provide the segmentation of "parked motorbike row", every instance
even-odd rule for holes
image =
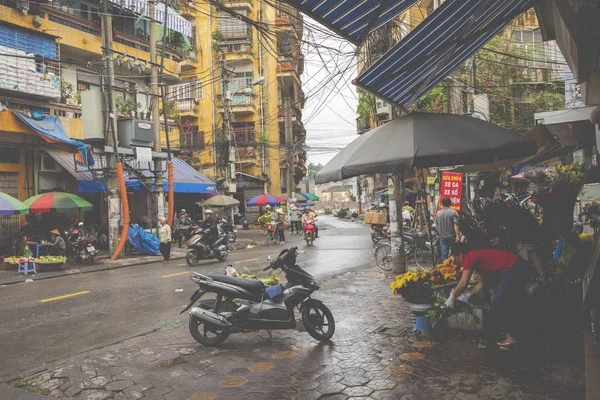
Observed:
[[[67,255],[73,258],[74,261],[78,263],[93,265],[95,258],[99,253],[99,251],[96,247],[96,243],[106,241],[106,246],[108,245],[106,235],[99,229],[95,226],[88,227],[84,227],[83,223],[79,223],[77,227],[73,229],[64,232],[65,241],[67,246]]]

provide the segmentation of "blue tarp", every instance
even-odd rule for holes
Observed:
[[[71,146],[77,150],[78,152],[77,162],[82,165],[89,166],[94,166],[94,160],[91,149],[91,146],[81,141],[70,139],[63,128],[59,118],[54,115],[44,115],[39,119],[34,119],[26,116],[22,113],[17,111],[13,111],[14,113],[21,121],[34,130],[50,143],[61,143]]]
[[[151,234],[144,231],[139,225],[134,224],[129,226],[129,228],[127,240],[135,250],[142,254],[153,255],[159,255],[159,246],[160,242],[158,238]]]

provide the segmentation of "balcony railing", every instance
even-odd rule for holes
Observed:
[[[240,145],[244,145],[253,144],[255,141],[255,132],[254,127],[232,127],[232,135],[234,139],[234,144]]]
[[[252,94],[237,94],[232,96],[231,105],[234,106],[254,106],[255,104],[256,99],[256,95]]]

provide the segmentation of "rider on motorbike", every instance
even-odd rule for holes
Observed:
[[[207,233],[204,238],[204,243],[210,247],[211,247],[218,236],[218,232],[217,228],[218,222],[214,217],[213,219],[213,214],[212,210],[208,209],[204,211],[205,218],[199,226],[198,228],[203,231]]]
[[[304,213],[302,217],[302,224],[303,228],[305,226],[307,222],[311,221],[311,220],[315,222],[317,221],[316,214],[312,211],[310,209],[308,205],[304,207]],[[315,238],[319,238],[318,231],[318,227],[316,223],[313,223],[315,230]]]

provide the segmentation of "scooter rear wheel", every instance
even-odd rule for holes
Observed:
[[[205,346],[215,346],[226,340],[230,334],[229,328],[222,328],[209,324],[193,315],[190,315],[189,322],[189,329],[191,334],[196,341]],[[199,303],[198,307],[215,312],[214,309],[215,300],[204,300]]]
[[[320,341],[329,341],[335,332],[335,323],[334,318],[330,310],[323,304],[319,302],[311,302],[307,305],[303,307],[302,314],[302,318],[303,324],[307,332],[314,338]]]

